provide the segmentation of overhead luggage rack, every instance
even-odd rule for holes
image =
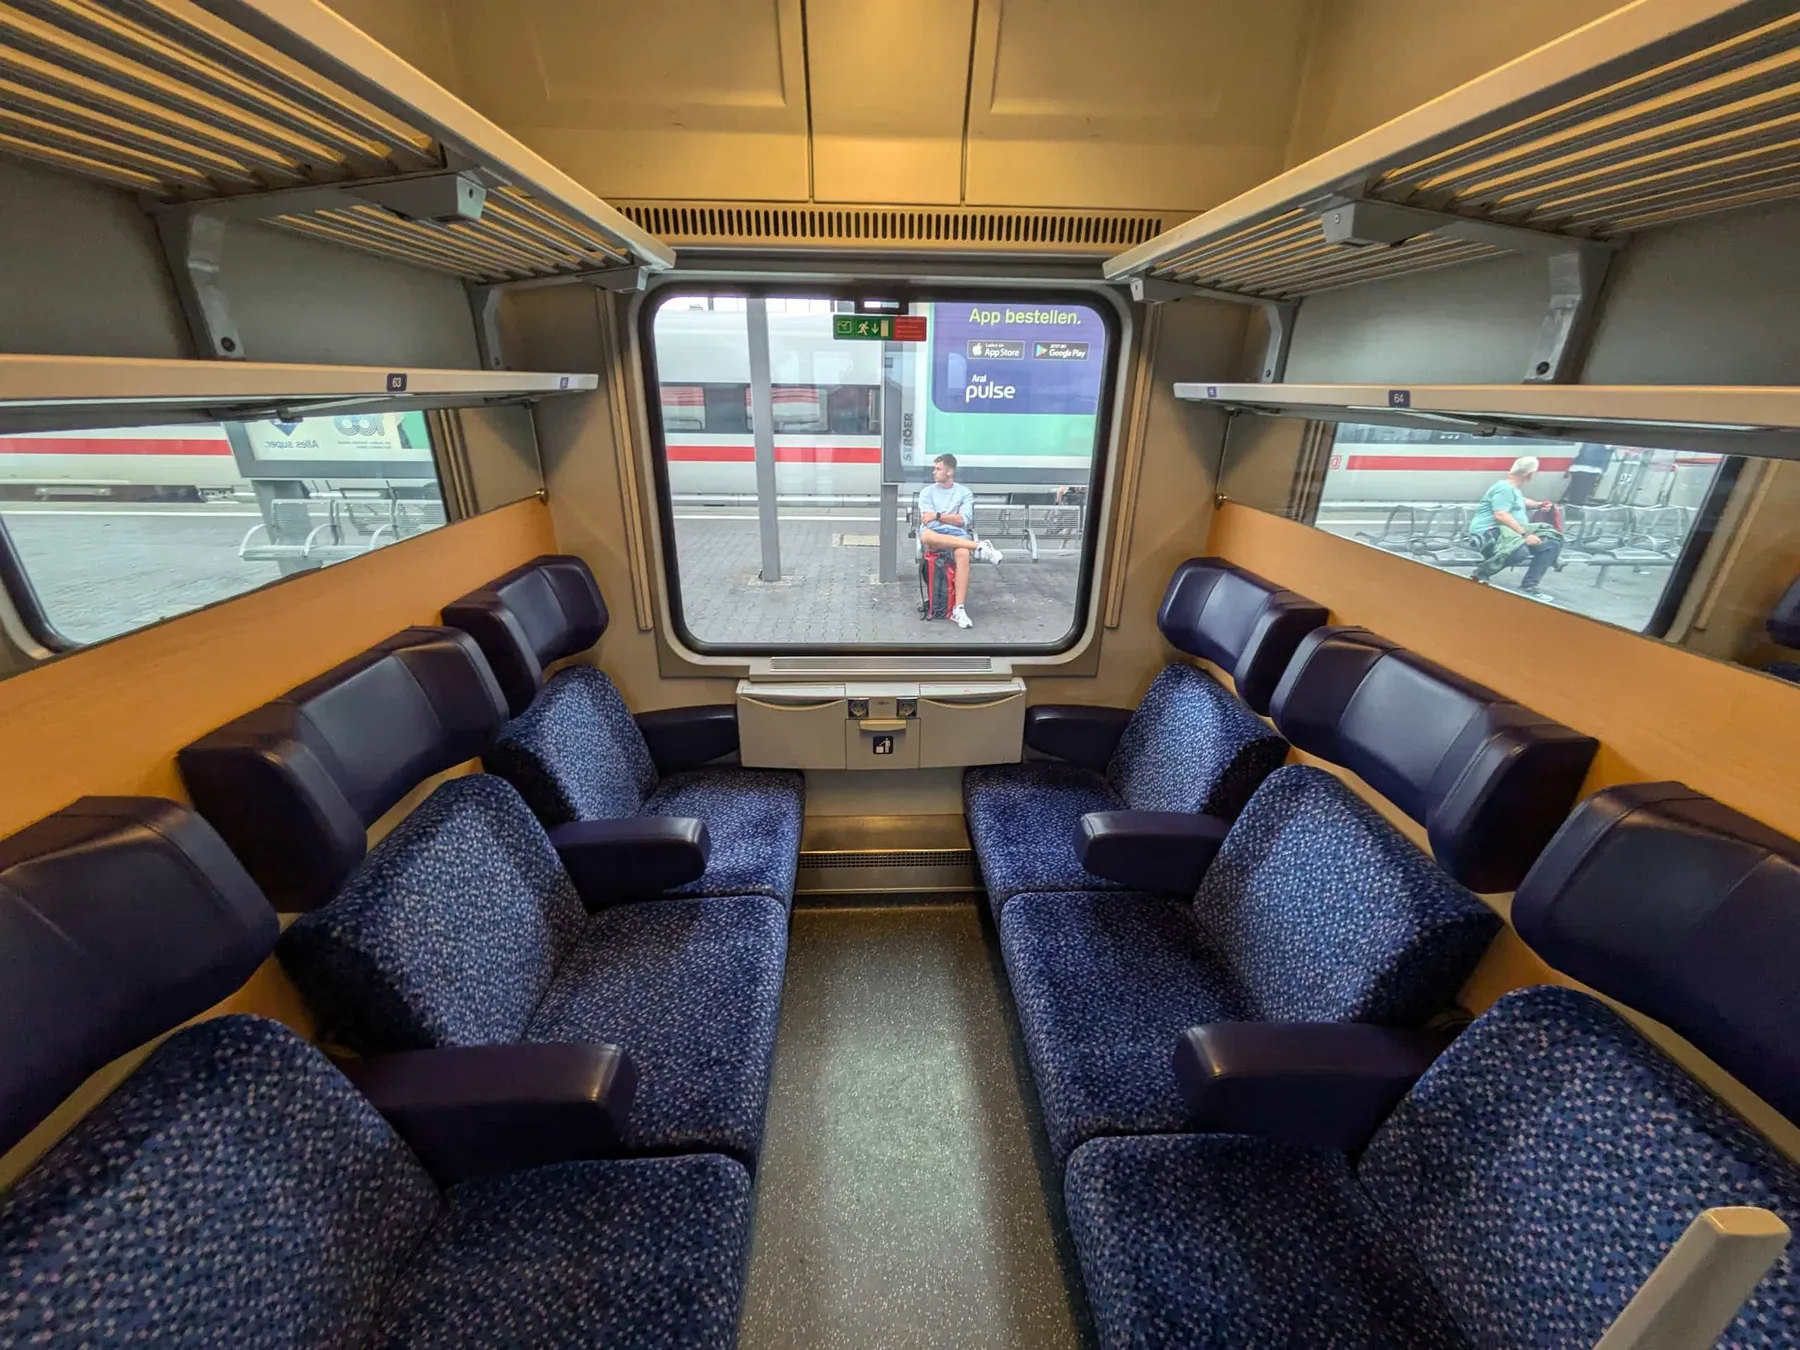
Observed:
[[[0,432],[19,432],[74,427],[298,417],[337,410],[392,411],[514,402],[597,388],[595,374],[332,366],[302,364],[17,355],[0,355]]]
[[[252,219],[484,283],[674,265],[673,251],[316,0],[5,0],[0,3],[0,151],[144,195],[165,231],[181,232],[183,252],[194,252],[193,218]]]
[[[1688,386],[1491,384],[1487,385],[1390,385],[1178,382],[1172,388],[1177,399],[1219,405],[1235,411],[1335,422],[1404,426],[1488,435],[1521,435],[1800,459],[1800,386]]]
[[[1603,251],[1629,232],[1800,194],[1800,17],[1791,3],[1751,0],[1638,0],[1109,260],[1106,276],[1137,279],[1142,298],[1156,299],[1159,281],[1277,303],[1348,285],[1521,252],[1575,254],[1605,265]]]

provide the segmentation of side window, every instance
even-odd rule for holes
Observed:
[[[1004,651],[1058,651],[1071,646],[1083,625],[1098,506],[1093,492],[1109,427],[1115,320],[1102,304],[1081,294],[923,295],[860,313],[850,297],[696,293],[670,288],[645,307],[645,343],[661,421],[655,450],[663,503],[668,584],[678,632],[696,649],[723,652],[922,648],[945,644]],[[757,426],[758,380],[764,380],[772,424],[765,438]]]
[[[1314,523],[1328,531],[1501,587],[1524,591],[1542,601],[1636,631],[1660,634],[1708,533],[1728,461],[1721,455],[1607,444],[1439,433],[1343,423],[1337,427]]]
[[[37,639],[55,651],[87,645],[247,592],[289,574],[332,564],[443,525],[445,516],[426,418],[416,412],[249,422],[147,426],[0,436],[0,568],[12,600]]]

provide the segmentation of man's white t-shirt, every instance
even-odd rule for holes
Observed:
[[[942,534],[973,538],[971,531],[974,509],[974,497],[969,488],[957,482],[945,487],[934,482],[925,486],[919,494],[918,505],[921,512],[960,515],[966,524],[960,526],[940,521],[926,523],[925,528]]]

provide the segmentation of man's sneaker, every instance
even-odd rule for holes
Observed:
[[[972,627],[972,623],[963,606],[959,605],[953,609],[950,617],[959,628],[967,629]]]
[[[974,554],[977,560],[989,563],[997,564],[1002,561],[1003,555],[1001,551],[990,542],[982,539],[978,544]]]

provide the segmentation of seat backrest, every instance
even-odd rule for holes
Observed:
[[[1244,1016],[1269,1021],[1333,1022],[1358,1021],[1411,1028],[1454,1005],[1459,990],[1502,925],[1491,909],[1453,880],[1336,777],[1315,767],[1294,765],[1269,775],[1231,829],[1194,899],[1193,909],[1204,945],[1231,972]]]
[[[602,671],[578,665],[553,676],[527,710],[508,724],[484,755],[484,767],[513,783],[545,825],[555,826],[581,820],[616,819],[634,815],[658,783],[658,775],[645,740],[622,697]]]
[[[373,1343],[384,1290],[443,1212],[441,1194],[414,1154],[322,1053],[279,1024],[242,1015],[208,1019],[173,1036],[0,1199],[0,1271],[9,1293],[0,1303],[0,1344],[140,1344],[306,1347]]]
[[[1800,1171],[1596,999],[1572,990],[1542,986],[1509,994],[1473,1024],[1423,1077],[1384,1124],[1357,1165],[1360,1178],[1398,1241],[1409,1249],[1473,1346],[1488,1350],[1525,1346],[1592,1346],[1691,1222],[1709,1206],[1763,1206],[1800,1230]],[[1790,1248],[1719,1343],[1733,1348],[1800,1345],[1800,1280]]]
[[[1172,664],[1158,674],[1125,728],[1105,775],[1132,810],[1210,813],[1228,821],[1236,816],[1265,777],[1284,762],[1289,747],[1279,735],[1206,672],[1184,664]]]
[[[479,645],[500,683],[512,716],[522,715],[544,684],[546,667],[556,660],[586,650],[600,639],[609,623],[608,611],[589,567],[572,555],[544,555],[520,566],[443,608],[443,623],[467,632]]]
[[[196,805],[228,842],[279,910],[304,910],[323,903],[365,854],[367,828],[424,779],[480,754],[505,719],[505,703],[484,658],[468,635],[451,628],[411,628],[203,737],[178,752],[179,769]]]
[[[363,1053],[408,1051],[448,1045],[505,1044],[517,1040],[585,923],[585,912],[544,830],[515,791],[497,777],[479,773],[443,783],[378,845],[330,903],[297,918],[284,932],[277,950],[283,965],[319,1020],[321,1036]]]
[[[1767,628],[1770,638],[1781,647],[1800,648],[1800,578],[1796,578],[1772,609],[1767,621]]]
[[[1327,608],[1220,558],[1188,559],[1175,570],[1158,613],[1158,626],[1170,643],[1185,653],[1205,658],[1231,674],[1239,696],[1257,712],[1267,714],[1273,694],[1302,637],[1329,622]]]
[[[1571,809],[1597,748],[1597,742],[1364,629],[1332,627],[1318,629],[1302,640],[1271,703],[1274,722],[1295,747],[1349,769],[1425,828],[1439,866],[1477,892],[1513,890]]]
[[[1556,836],[1515,894],[1511,918],[1521,937],[1552,966],[1679,1032],[1788,1116],[1800,1118],[1800,843],[1678,782],[1609,788],[1587,799]]]
[[[162,799],[88,797],[0,842],[0,1150],[11,1147],[87,1077],[110,1061],[216,1004],[240,987],[270,953],[280,929],[276,915],[216,833],[190,809]]]

